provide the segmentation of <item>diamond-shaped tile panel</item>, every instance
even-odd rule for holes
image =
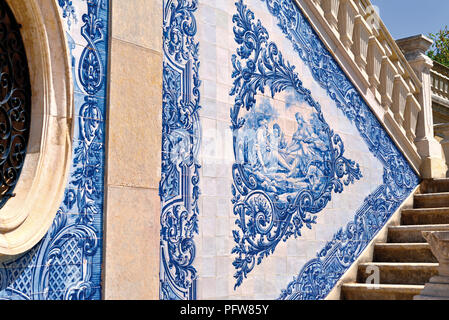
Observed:
[[[66,242],[63,247],[62,252],[62,256],[66,260],[62,262],[65,264],[81,264],[82,262],[82,250],[78,245],[78,240],[74,238],[72,238]]]
[[[10,287],[10,288],[20,292],[27,296],[30,296],[31,292],[33,272],[36,265],[38,245],[25,254],[19,259],[7,264],[6,265],[10,271],[8,275],[8,282],[13,284]]]
[[[78,242],[74,237],[65,243],[63,247],[61,257],[63,258],[58,257],[50,268],[49,273],[49,293],[48,298],[52,300],[60,300],[64,298],[64,291],[74,283],[80,282],[82,279],[82,249],[78,247]]]
[[[39,245],[37,245],[18,259],[5,264],[7,268],[11,268],[12,269],[16,268],[17,269],[21,268],[25,268],[31,265],[35,265],[35,264],[37,257],[36,253],[38,249]]]
[[[64,278],[65,276],[65,266],[61,265],[52,265],[54,266],[50,267],[49,274],[49,284],[50,288],[49,292],[48,299],[53,300],[61,300],[63,297],[63,291],[65,288]]]
[[[15,280],[12,285],[11,288],[16,290],[27,296],[30,296],[31,292],[32,269],[33,268],[23,268],[21,269],[13,269],[10,274],[10,279],[12,280],[16,279]]]

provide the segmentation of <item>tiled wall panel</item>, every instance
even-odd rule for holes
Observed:
[[[164,45],[162,158],[161,201],[161,241],[160,298],[168,299],[323,299],[418,183],[418,178],[364,101],[317,36],[304,15],[292,1],[270,0],[206,1],[164,0]]]
[[[57,2],[67,31],[68,45],[71,53],[74,84],[74,135],[71,167],[64,198],[52,226],[46,236],[30,251],[13,261],[5,262],[0,265],[0,299],[56,300],[67,299],[101,299],[101,278],[104,194],[104,156],[106,100],[106,81],[108,41],[108,12],[109,0],[63,0]]]

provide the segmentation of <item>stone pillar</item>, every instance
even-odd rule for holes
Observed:
[[[422,178],[438,178],[446,176],[446,166],[442,156],[441,146],[434,136],[432,108],[432,103],[431,80],[430,71],[433,65],[433,61],[425,53],[432,44],[433,41],[423,35],[419,35],[402,39],[396,41],[404,53],[406,58],[411,66],[414,70],[422,84],[419,94],[418,100],[422,107],[420,114],[419,112],[415,143],[422,159],[420,171]]]
[[[449,300],[449,231],[422,231],[424,237],[431,246],[431,250],[439,262],[439,275],[431,278],[429,283],[426,284],[420,295],[414,297],[414,300]]]
[[[160,199],[158,194],[161,166],[162,114],[162,0],[111,0],[111,12],[110,49],[109,108],[107,117],[106,194],[104,252],[103,299],[159,299],[159,267]]]

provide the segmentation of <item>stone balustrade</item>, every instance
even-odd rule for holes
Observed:
[[[438,103],[449,107],[449,68],[435,61],[431,71],[431,80],[432,98]]]
[[[433,112],[437,119],[435,121],[434,130],[435,136],[439,138],[441,145],[443,154],[445,158],[446,164],[449,168],[449,123],[446,114],[449,114],[449,68],[434,61],[434,63],[430,73],[431,77],[432,100],[433,104],[432,103]],[[449,172],[447,172],[445,176],[449,176]]]
[[[432,102],[430,87],[430,70],[432,66],[430,58],[425,57],[425,52],[432,42],[423,36],[413,37],[397,41],[393,39],[369,0],[296,0],[298,5],[313,15],[311,20],[316,19],[315,26],[323,25],[321,35],[331,39],[328,44],[341,64],[349,65],[347,74],[353,72],[352,78],[368,103],[415,169],[425,178],[441,176],[445,170],[440,147],[433,134]],[[432,70],[432,88],[438,88],[438,95],[448,97],[447,81],[442,84],[442,79],[449,80],[448,76]]]

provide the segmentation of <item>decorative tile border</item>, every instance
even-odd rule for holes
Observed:
[[[65,197],[58,211],[52,226],[46,236],[31,250],[14,261],[0,264],[0,299],[58,300],[63,299],[101,299],[101,277],[104,191],[104,116],[106,108],[106,79],[108,43],[108,22],[109,0],[92,0],[81,2],[85,7],[75,7],[72,1],[62,0],[57,2],[62,10],[62,15],[69,29],[67,33],[69,49],[75,49],[74,31],[70,31],[71,24],[80,16],[82,20],[81,36],[86,43],[80,57],[72,57],[72,65],[75,94],[75,108],[76,112],[75,133],[73,144],[73,162],[69,180],[65,193]]]
[[[292,44],[296,52],[309,68],[314,78],[349,120],[354,123],[371,152],[384,166],[383,184],[365,200],[363,205],[356,213],[353,221],[335,235],[318,254],[316,258],[308,262],[300,272],[280,295],[279,299],[322,299],[326,297],[341,276],[352,264],[390,217],[418,184],[420,181],[403,156],[399,151],[365,102],[348,79],[293,1],[271,0],[262,0],[272,15],[277,18],[279,27]]]

